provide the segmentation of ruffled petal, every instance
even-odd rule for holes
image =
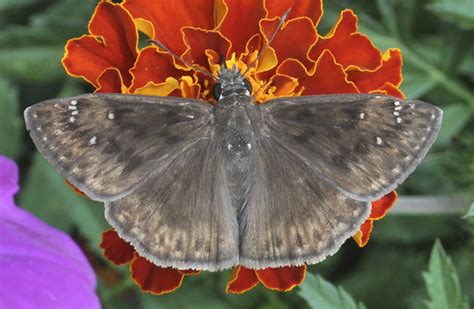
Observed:
[[[367,219],[361,226],[359,230],[353,237],[353,238],[359,247],[363,247],[368,243],[370,236],[371,233],[373,229],[373,220],[369,219]]]
[[[181,28],[185,26],[197,27],[205,29],[215,29],[220,21],[217,19],[225,13],[219,11],[223,9],[222,5],[217,3],[221,1],[207,0],[166,1],[156,0],[125,0],[122,6],[127,9],[135,19],[147,20],[152,25],[152,30],[146,28],[144,32],[152,38],[159,41],[175,53],[179,54],[183,53],[186,49],[183,38],[180,34]]]
[[[365,70],[353,69],[347,70],[348,80],[354,82],[359,90],[363,93],[367,93],[374,90],[382,88],[386,83],[390,83],[398,87],[402,81],[402,75],[401,71],[402,67],[402,59],[400,49],[390,49],[383,54],[383,61],[381,65],[374,70]]]
[[[226,288],[226,293],[239,294],[245,293],[253,288],[257,285],[259,281],[256,275],[254,270],[246,268],[242,266],[237,266],[232,272],[231,277],[228,282]]]
[[[313,67],[314,61],[310,60],[307,55],[309,50],[317,41],[318,37],[312,20],[307,17],[301,17],[287,21],[275,37],[270,46],[276,51],[277,58],[280,63],[286,59],[295,59],[299,61],[309,69]],[[265,19],[260,22],[261,31],[268,41],[276,28],[279,21],[279,17],[274,19]]]
[[[132,262],[130,267],[132,274],[132,278],[139,286],[143,291],[151,293],[155,295],[159,295],[172,292],[181,286],[183,279],[185,275],[176,269],[159,267],[151,263],[151,262],[135,253],[135,258]]]
[[[247,43],[253,35],[259,33],[259,21],[267,15],[263,4],[263,0],[226,0],[225,2],[228,8],[226,16],[224,18],[219,30],[232,44],[231,52],[235,52],[236,54],[240,54],[244,52]],[[240,25],[237,28],[236,25]]]
[[[369,219],[376,220],[382,219],[386,214],[390,208],[394,205],[398,197],[396,191],[392,191],[380,199],[371,203],[372,205],[371,213],[369,217]]]
[[[120,71],[116,68],[109,68],[102,73],[97,80],[98,88],[94,91],[97,93],[126,93],[127,89],[123,81]]]
[[[176,68],[172,56],[165,52],[159,51],[157,47],[152,46],[142,49],[138,55],[135,65],[130,71],[133,77],[132,84],[129,92],[134,93],[137,89],[145,86],[149,83],[160,84],[166,81],[167,78],[171,77],[177,80],[182,76],[186,74],[190,74],[189,72],[182,70]]]
[[[104,256],[116,265],[120,265],[130,263],[134,257],[135,250],[131,245],[119,237],[116,231],[112,229],[102,233],[102,241],[99,247],[104,249]]]
[[[282,63],[278,70],[279,73],[298,78],[299,87],[303,88],[302,94],[305,95],[331,94],[344,93],[358,93],[356,86],[351,82],[347,80],[347,76],[342,66],[336,62],[336,60],[329,50],[325,50],[317,61],[315,71],[312,73],[307,72],[302,64],[296,60],[290,59],[287,60]]]
[[[182,30],[187,48],[187,49],[183,56],[186,61],[197,64],[204,67],[208,66],[208,58],[206,54],[206,50],[212,50],[219,55],[221,55],[226,58],[229,52],[231,44],[229,40],[223,36],[220,32],[211,30],[197,29],[199,28],[184,27]]]
[[[313,1],[311,0],[285,0],[273,1],[265,0],[265,6],[268,12],[268,18],[281,17],[285,11],[289,8],[291,8],[291,11],[287,19],[289,20],[295,18],[303,16],[309,17],[312,21],[316,28],[318,24],[322,15],[323,11],[322,1],[318,0]]]
[[[68,74],[77,77],[81,77],[98,88],[98,78],[107,68],[117,68],[120,72],[126,85],[129,85],[131,81],[131,76],[128,71],[133,66],[137,53],[138,35],[137,30],[130,14],[119,5],[107,2],[99,3],[89,24],[89,31],[90,35],[85,35],[79,38],[69,40],[66,46],[65,56],[63,57],[62,62]]]
[[[375,69],[381,65],[382,61],[382,56],[380,52],[372,43],[368,37],[362,34],[357,31],[357,17],[352,10],[343,10],[336,25],[328,35],[320,39],[310,52],[311,59],[317,59],[324,50],[329,49],[336,59],[338,63],[342,65],[345,69],[350,66],[354,66],[366,69]]]
[[[256,275],[261,283],[266,287],[270,289],[281,291],[290,291],[296,286],[300,285],[304,280],[306,272],[306,264],[301,266],[288,266],[276,268],[270,268],[259,270],[255,270]]]

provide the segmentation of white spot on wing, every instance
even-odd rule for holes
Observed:
[[[69,120],[70,123],[74,123],[75,119],[75,117],[70,117]]]
[[[379,137],[377,137],[376,140],[377,145],[383,144],[382,143],[382,139]]]
[[[397,123],[401,123],[402,121],[401,117],[397,117],[397,120],[396,118]]]
[[[251,144],[249,143],[247,143],[247,148],[250,149],[251,149]]]
[[[394,114],[392,115],[399,116],[400,114],[400,113],[396,111],[392,113]]]
[[[67,107],[69,108],[67,109],[72,110],[77,110],[77,106],[71,105]]]
[[[110,112],[108,114],[108,119],[113,120],[115,118],[114,113]]]
[[[185,117],[192,119],[194,119],[194,116],[192,115],[188,115]]]
[[[400,104],[400,102],[398,101],[394,101],[394,105],[397,106],[401,105]]]
[[[72,100],[71,103],[71,105],[76,105],[77,104],[77,100]]]
[[[75,111],[71,112],[71,115],[77,115],[78,113],[78,111]]]
[[[46,136],[42,138],[43,141],[47,141],[48,139]]]
[[[363,113],[359,113],[361,114],[359,116],[361,120],[365,118],[365,113],[361,112]]]
[[[97,140],[96,136],[94,136],[89,140],[89,144],[91,145],[95,145],[97,141]]]

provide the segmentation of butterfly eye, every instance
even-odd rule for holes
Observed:
[[[246,79],[243,80],[246,90],[247,89],[251,95],[252,92],[252,86],[250,82]]]
[[[217,100],[219,100],[221,93],[221,83],[216,83],[213,87],[212,91],[213,97]]]

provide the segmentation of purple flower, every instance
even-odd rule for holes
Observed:
[[[95,274],[81,250],[68,235],[48,225],[31,214],[17,207],[14,202],[14,195],[19,190],[18,179],[18,168],[14,162],[5,157],[0,155],[0,308],[100,308],[100,303],[95,292],[96,284]]]

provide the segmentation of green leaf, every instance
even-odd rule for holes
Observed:
[[[462,218],[467,219],[474,219],[474,203],[472,203],[469,210],[468,211]]]
[[[43,82],[47,81],[51,81],[65,76],[65,72],[61,65],[61,61],[64,51],[64,46],[43,47],[31,46],[27,47],[2,49],[0,51],[0,70],[4,76],[13,79],[18,79],[24,81],[39,81]]]
[[[366,308],[361,302],[357,303],[342,287],[336,287],[320,276],[315,276],[308,272],[304,282],[300,287],[298,294],[305,299],[311,308],[323,309],[327,308],[332,309]]]
[[[427,9],[436,15],[441,19],[448,22],[451,22],[464,29],[474,29],[474,9],[472,0],[461,0],[457,1],[445,0],[441,0],[426,5]]]
[[[22,147],[21,147],[23,128],[23,121],[20,115],[19,108],[18,89],[7,80],[0,76],[0,93],[2,96],[0,103],[0,153],[13,159],[18,158]]]
[[[466,105],[460,104],[456,104],[443,108],[444,113],[443,116],[443,120],[440,132],[436,141],[436,146],[444,146],[448,144],[464,127],[468,122],[471,116],[471,109]]]
[[[428,308],[433,309],[455,308],[464,309],[468,309],[469,305],[466,297],[462,295],[458,276],[450,258],[446,253],[442,246],[440,241],[437,239],[434,245],[432,251],[427,272],[423,273],[423,276],[430,300],[427,302]]]

